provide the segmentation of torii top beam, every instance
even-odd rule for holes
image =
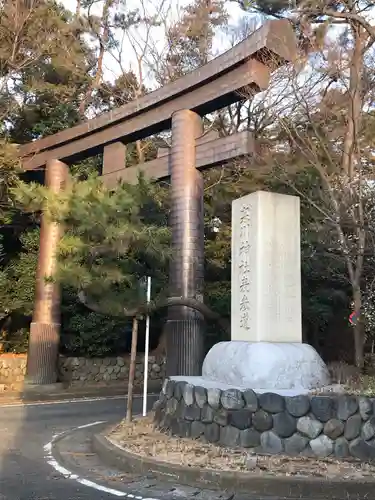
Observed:
[[[117,141],[128,143],[141,139],[170,128],[172,114],[181,109],[190,109],[203,115],[243,99],[242,89],[251,86],[256,92],[265,89],[269,81],[270,71],[278,65],[294,60],[297,54],[296,40],[292,26],[288,20],[269,21],[242,42],[202,67],[195,70],[183,77],[143,97],[102,115],[55,134],[22,146],[20,152],[24,168],[28,170],[43,167],[49,159],[58,159],[68,163],[87,158],[102,152],[105,146]]]

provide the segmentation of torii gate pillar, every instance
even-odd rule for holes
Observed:
[[[57,263],[57,255],[62,229],[59,223],[48,220],[48,216],[45,212],[42,217],[36,286],[34,309],[30,331],[26,378],[26,382],[31,385],[55,384],[57,380],[57,363],[60,335],[60,289],[58,284],[47,280],[55,275]],[[50,188],[53,193],[58,193],[64,188],[69,177],[69,170],[67,165],[58,160],[51,160],[47,162],[45,176],[45,185]]]
[[[175,252],[172,258],[170,269],[170,296],[175,296],[203,300],[204,270],[204,248],[203,181],[202,175],[196,168],[196,139],[202,135],[203,130],[202,121],[199,115],[189,110],[179,110],[172,115],[171,181],[171,205],[170,224],[172,232],[172,247]],[[204,355],[204,321],[202,315],[187,307],[181,306],[169,308],[166,330],[167,364],[167,375],[199,375]]]

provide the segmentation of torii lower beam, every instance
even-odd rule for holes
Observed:
[[[253,135],[249,131],[244,131],[235,134],[220,138],[211,133],[202,136],[196,140],[196,169],[202,170],[221,165],[223,165],[236,159],[240,160],[254,154],[255,147]],[[132,184],[136,184],[141,171],[146,179],[158,181],[167,180],[171,174],[171,152],[169,148],[163,148],[156,159],[131,167],[118,169],[110,172],[106,171],[102,173],[102,178],[104,185],[110,189],[115,188],[121,182]]]

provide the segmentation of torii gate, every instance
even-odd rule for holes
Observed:
[[[114,110],[66,130],[20,147],[20,155],[25,169],[30,170],[46,166],[46,184],[57,193],[62,188],[68,173],[68,165],[103,152],[102,174],[104,183],[111,189],[120,180],[135,183],[140,169],[147,177],[156,180],[171,177],[171,218],[172,242],[174,258],[170,268],[170,295],[203,300],[204,227],[203,220],[203,180],[200,170],[251,154],[254,150],[251,133],[243,132],[220,138],[211,133],[204,135],[201,117],[209,113],[244,99],[244,89],[255,93],[268,88],[271,70],[296,59],[297,45],[293,29],[288,19],[267,22],[245,40],[199,69],[143,97]],[[42,220],[35,305],[30,332],[27,379],[32,384],[47,384],[56,382],[56,364],[59,340],[59,291],[57,285],[45,281],[45,276],[52,276],[56,265],[56,252],[59,240],[59,226]],[[185,306],[173,306],[168,311],[166,344],[167,348],[167,375],[199,375],[203,358],[203,316]],[[125,168],[126,144],[163,131],[172,128],[171,150],[161,151],[156,159],[134,167]]]

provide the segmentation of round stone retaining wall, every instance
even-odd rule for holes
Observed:
[[[98,382],[108,383],[112,381],[127,381],[129,376],[130,356],[125,356],[98,358],[66,357],[60,356],[59,361],[60,380],[69,382],[74,385],[83,385]],[[151,355],[148,360],[148,379],[150,384],[159,384],[159,390],[165,375],[165,361],[162,357],[158,357]],[[139,385],[143,384],[144,367],[144,355],[139,355],[136,360],[135,385]]]
[[[207,442],[231,448],[249,448],[258,453],[279,454],[345,458],[353,457],[364,461],[375,460],[375,403],[371,398],[348,395],[300,396],[286,397],[273,393],[256,394],[253,390],[240,391],[236,389],[221,390],[213,388],[206,389],[183,382],[166,379],[155,407],[155,424],[160,430],[176,436],[203,440]]]
[[[60,356],[58,362],[59,380],[76,386],[99,383],[105,383],[127,381],[129,376],[130,356],[125,354],[125,356],[97,358],[71,357]],[[27,355],[19,354],[0,354],[0,387],[19,383],[23,382],[26,375]],[[148,377],[151,389],[160,390],[165,376],[165,359],[161,356],[150,355],[148,362]],[[144,355],[138,355],[136,362],[135,385],[139,386],[143,384],[144,366]]]

